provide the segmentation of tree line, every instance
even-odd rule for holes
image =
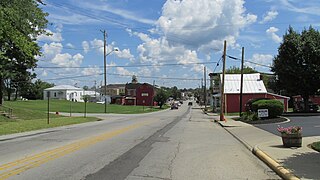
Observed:
[[[30,84],[37,75],[32,71],[37,65],[36,57],[41,55],[40,48],[36,41],[37,37],[42,34],[48,34],[45,29],[47,26],[48,22],[46,18],[48,14],[42,11],[39,7],[38,1],[32,0],[1,0],[0,3],[0,104],[2,104],[5,88],[10,100],[11,94],[15,92],[17,94],[27,90]]]

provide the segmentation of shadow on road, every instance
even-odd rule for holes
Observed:
[[[319,179],[320,175],[319,166],[320,168],[320,153],[316,152],[311,152],[313,153],[296,154],[286,159],[283,159],[283,164],[284,166],[289,168],[290,169],[294,169],[293,173],[301,178],[314,179]]]

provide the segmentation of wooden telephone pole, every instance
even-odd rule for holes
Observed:
[[[240,106],[239,115],[241,118],[242,113],[242,109],[243,93],[243,74],[244,58],[244,47],[242,47],[242,54],[241,69],[241,75],[240,90]]]
[[[225,39],[224,44],[223,59],[223,67],[222,78],[221,91],[221,95],[220,100],[221,98],[220,113],[220,121],[226,121],[226,119],[224,117],[225,101],[224,96],[224,92],[225,76],[225,72],[226,56],[226,43],[227,43]]]

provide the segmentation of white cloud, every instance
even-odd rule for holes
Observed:
[[[165,62],[178,63],[182,64],[195,63],[201,62],[200,61],[197,54],[195,50],[190,50],[186,48],[182,45],[177,45],[173,46],[169,45],[169,42],[163,37],[157,38],[159,39],[154,39],[150,38],[147,34],[132,32],[132,34],[140,38],[144,42],[137,47],[137,52],[139,53],[138,60],[142,63],[148,63],[152,65],[158,65],[156,66],[150,67],[154,70],[150,72],[159,72],[160,70],[159,66]],[[190,69],[196,72],[201,72],[203,68],[201,64],[196,64]]]
[[[144,67],[142,69],[141,67],[138,73],[139,75],[144,76],[151,76],[152,74],[152,72],[150,68]]]
[[[114,14],[126,19],[135,21],[146,24],[151,24],[151,25],[155,24],[155,21],[150,19],[145,18],[134,13],[133,12],[122,9],[119,9],[111,6],[107,4],[101,4],[84,2],[80,4],[82,6],[93,11],[102,11]],[[115,21],[111,21],[109,22],[114,23],[123,26],[127,26],[123,24],[123,23]]]
[[[118,57],[124,59],[129,59],[132,63],[134,60],[134,56],[131,54],[130,49],[122,49],[124,50],[119,50],[114,52],[117,56]]]
[[[94,75],[98,76],[101,75],[102,71],[97,65],[93,65],[95,66],[89,66],[89,68],[85,68],[82,72],[83,75]]]
[[[257,16],[249,13],[245,13],[244,0],[215,1],[209,0],[191,0],[177,1],[167,0],[162,9],[162,13],[156,24],[156,28],[151,29],[151,34],[157,34],[158,38],[154,38],[144,33],[135,32],[130,29],[126,29],[129,35],[139,37],[142,42],[137,48],[138,56],[136,59],[141,63],[148,63],[153,65],[160,65],[166,62],[186,64],[191,63],[197,63],[201,62],[198,56],[198,51],[202,52],[206,55],[206,59],[210,59],[210,54],[212,50],[219,51],[223,50],[223,43],[226,39],[228,46],[233,48],[238,47],[236,41],[239,36],[240,30],[257,21]],[[199,64],[191,67],[187,65],[185,67],[190,68],[191,72],[203,72],[203,65]],[[148,71],[142,69],[146,74],[155,72],[153,71]],[[160,68],[157,66],[157,71]]]
[[[90,47],[88,42],[87,41],[83,41],[82,44],[82,48],[84,49],[84,53],[87,53],[89,51]]]
[[[206,50],[210,50],[203,47],[209,47],[208,45],[222,44],[222,43],[226,38],[235,39],[237,38],[241,29],[255,22],[256,22],[257,16],[253,14],[245,14],[244,1],[242,0],[217,1],[207,0],[192,0],[176,2],[169,0],[164,3],[162,15],[157,22],[158,31],[159,31],[165,35],[170,44],[181,44],[190,48]],[[229,44],[230,46],[235,44]]]
[[[73,56],[68,53],[64,53],[62,54],[58,54],[53,58],[51,62],[58,65],[58,66],[65,67],[79,67],[81,65],[84,58],[80,53],[78,53],[74,55]]]
[[[117,74],[124,75],[133,75],[134,73],[122,67],[116,67],[116,70]]]
[[[39,36],[37,38],[38,41],[48,41],[57,42],[61,42],[63,40],[62,36],[61,31],[53,32],[52,31],[47,29],[46,31],[48,31],[46,32],[52,35],[48,35],[42,34]]]
[[[295,12],[308,14],[320,16],[320,10],[319,12],[320,4],[318,0],[312,0],[314,1],[309,0],[308,3],[305,3],[305,1],[295,2],[295,5],[291,4],[292,0],[280,0],[283,6],[280,7],[284,7],[288,10]],[[308,6],[304,5],[307,4],[308,4]],[[302,3],[299,5],[297,4]]]
[[[277,35],[276,32],[280,31],[279,30],[278,28],[274,27],[270,27],[270,28],[266,30],[266,34],[270,37],[271,37],[271,38],[274,42],[279,43],[282,41],[282,38]]]
[[[40,59],[47,61],[53,59],[56,55],[61,53],[62,51],[63,45],[61,43],[57,43],[53,42],[49,44],[45,43],[42,48],[42,54],[43,54],[41,58]]]
[[[64,24],[73,25],[92,24],[103,23],[100,21],[95,19],[82,15],[71,13],[67,13],[64,11],[65,12],[60,12],[58,15],[58,12],[54,12],[49,14],[48,18],[50,22],[56,23],[60,23]]]
[[[42,50],[42,55],[39,59],[47,62],[51,62],[53,64],[57,65],[61,67],[78,67],[81,65],[84,58],[84,56],[79,53],[72,55],[68,53],[62,53],[63,45],[60,43],[53,42],[49,44],[47,44],[47,43],[43,45]]]
[[[256,54],[253,54],[251,59],[250,60],[251,62],[258,63],[256,64],[255,64],[247,62],[245,63],[247,67],[248,66],[254,68],[265,68],[269,69],[271,68],[265,66],[271,66],[272,64],[272,63],[274,56],[270,54],[260,54],[254,53]],[[259,64],[261,65],[256,65]],[[262,65],[264,66],[259,66]]]
[[[42,74],[40,75],[43,77],[49,76],[48,75],[48,74],[46,70],[43,70]]]
[[[278,13],[278,12],[274,10],[271,10],[269,11],[265,14],[264,15],[262,21],[258,22],[261,24],[272,21],[273,20],[277,17]]]
[[[104,52],[104,44],[103,40],[95,39],[91,41],[90,42],[90,43],[92,47],[92,49],[96,49],[99,53],[103,54]]]
[[[75,48],[75,46],[73,44],[69,43],[68,44],[67,42],[66,47],[71,48]]]

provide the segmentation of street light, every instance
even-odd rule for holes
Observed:
[[[120,51],[116,48],[113,48],[110,52],[106,53],[106,44],[104,47],[104,94],[105,98],[104,96],[105,102],[105,108],[104,112],[106,113],[107,107],[106,109],[107,104],[106,91],[107,93],[106,80],[106,63],[107,65],[106,60],[107,62],[106,58],[108,55],[115,51]]]

